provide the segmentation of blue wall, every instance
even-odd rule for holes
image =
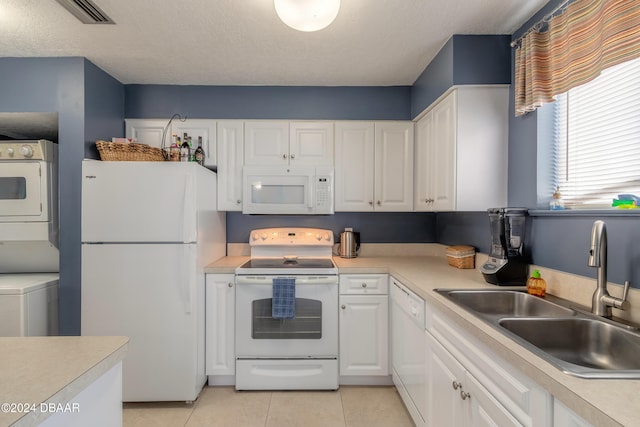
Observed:
[[[170,118],[175,112],[190,118],[246,119],[378,120],[410,120],[410,105],[411,89],[407,86],[385,87],[287,87],[233,86],[229,87],[215,86],[132,85],[125,85],[126,118]]]
[[[85,94],[85,139],[84,152],[86,158],[100,158],[95,145],[95,141],[101,139],[111,140],[112,136],[124,136],[125,129],[123,117],[126,117],[124,113],[125,104],[124,87],[121,83],[87,60],[85,66],[85,80],[84,84]]]
[[[238,212],[227,212],[227,242],[232,243],[249,243],[249,234],[252,229],[289,226],[294,227],[309,227],[329,229],[333,231],[337,242],[340,233],[346,227],[352,227],[354,231],[361,232],[361,243],[420,243],[436,241],[436,215],[431,213],[415,213],[411,212],[397,213],[337,213],[333,215],[321,216],[285,216],[263,215],[244,215]]]
[[[511,75],[509,66],[511,37],[507,35],[453,35],[447,42],[414,83],[411,90],[411,117],[415,118],[453,85],[489,84],[511,84]]]
[[[60,280],[59,301],[60,333],[64,335],[80,335],[80,227],[81,177],[81,162],[85,154],[85,147],[91,142],[86,138],[107,138],[122,133],[122,124],[124,116],[123,89],[115,80],[83,58],[0,58],[0,112],[58,112],[59,168],[60,255]],[[111,124],[118,120],[118,127],[102,126],[100,132],[86,131],[86,122],[98,125],[101,116],[108,116]],[[114,99],[119,100],[115,106]]]

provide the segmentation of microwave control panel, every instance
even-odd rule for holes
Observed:
[[[320,168],[316,168],[315,187],[315,214],[330,214],[334,213],[333,177],[333,169],[327,170],[323,170]]]

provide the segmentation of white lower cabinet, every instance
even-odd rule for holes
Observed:
[[[426,362],[427,376],[426,393],[427,405],[425,421],[427,426],[516,426],[549,427],[553,425],[552,415],[553,409],[552,396],[530,379],[508,364],[445,316],[427,304],[426,323]]]
[[[206,274],[206,355],[205,372],[208,377],[209,385],[229,385],[234,384],[235,368],[235,278],[234,274]]]
[[[522,426],[523,424],[516,419],[470,373],[427,332],[427,351],[428,381],[427,426]]]
[[[592,427],[592,424],[586,421],[572,411],[557,399],[554,399],[554,426],[559,427]]]
[[[340,290],[339,303],[340,307],[339,330],[339,359],[341,383],[359,384],[380,383],[370,377],[387,377],[387,382],[389,377],[388,340],[388,276],[384,274],[358,274],[356,275],[340,275]]]

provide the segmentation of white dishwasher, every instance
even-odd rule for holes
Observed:
[[[425,425],[426,395],[426,342],[424,337],[425,331],[425,304],[424,300],[412,292],[392,276],[390,280],[391,304],[391,341],[392,375],[393,380],[417,427]]]

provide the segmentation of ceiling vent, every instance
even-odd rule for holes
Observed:
[[[81,21],[86,24],[115,24],[115,22],[102,11],[99,7],[89,0],[55,0]]]

